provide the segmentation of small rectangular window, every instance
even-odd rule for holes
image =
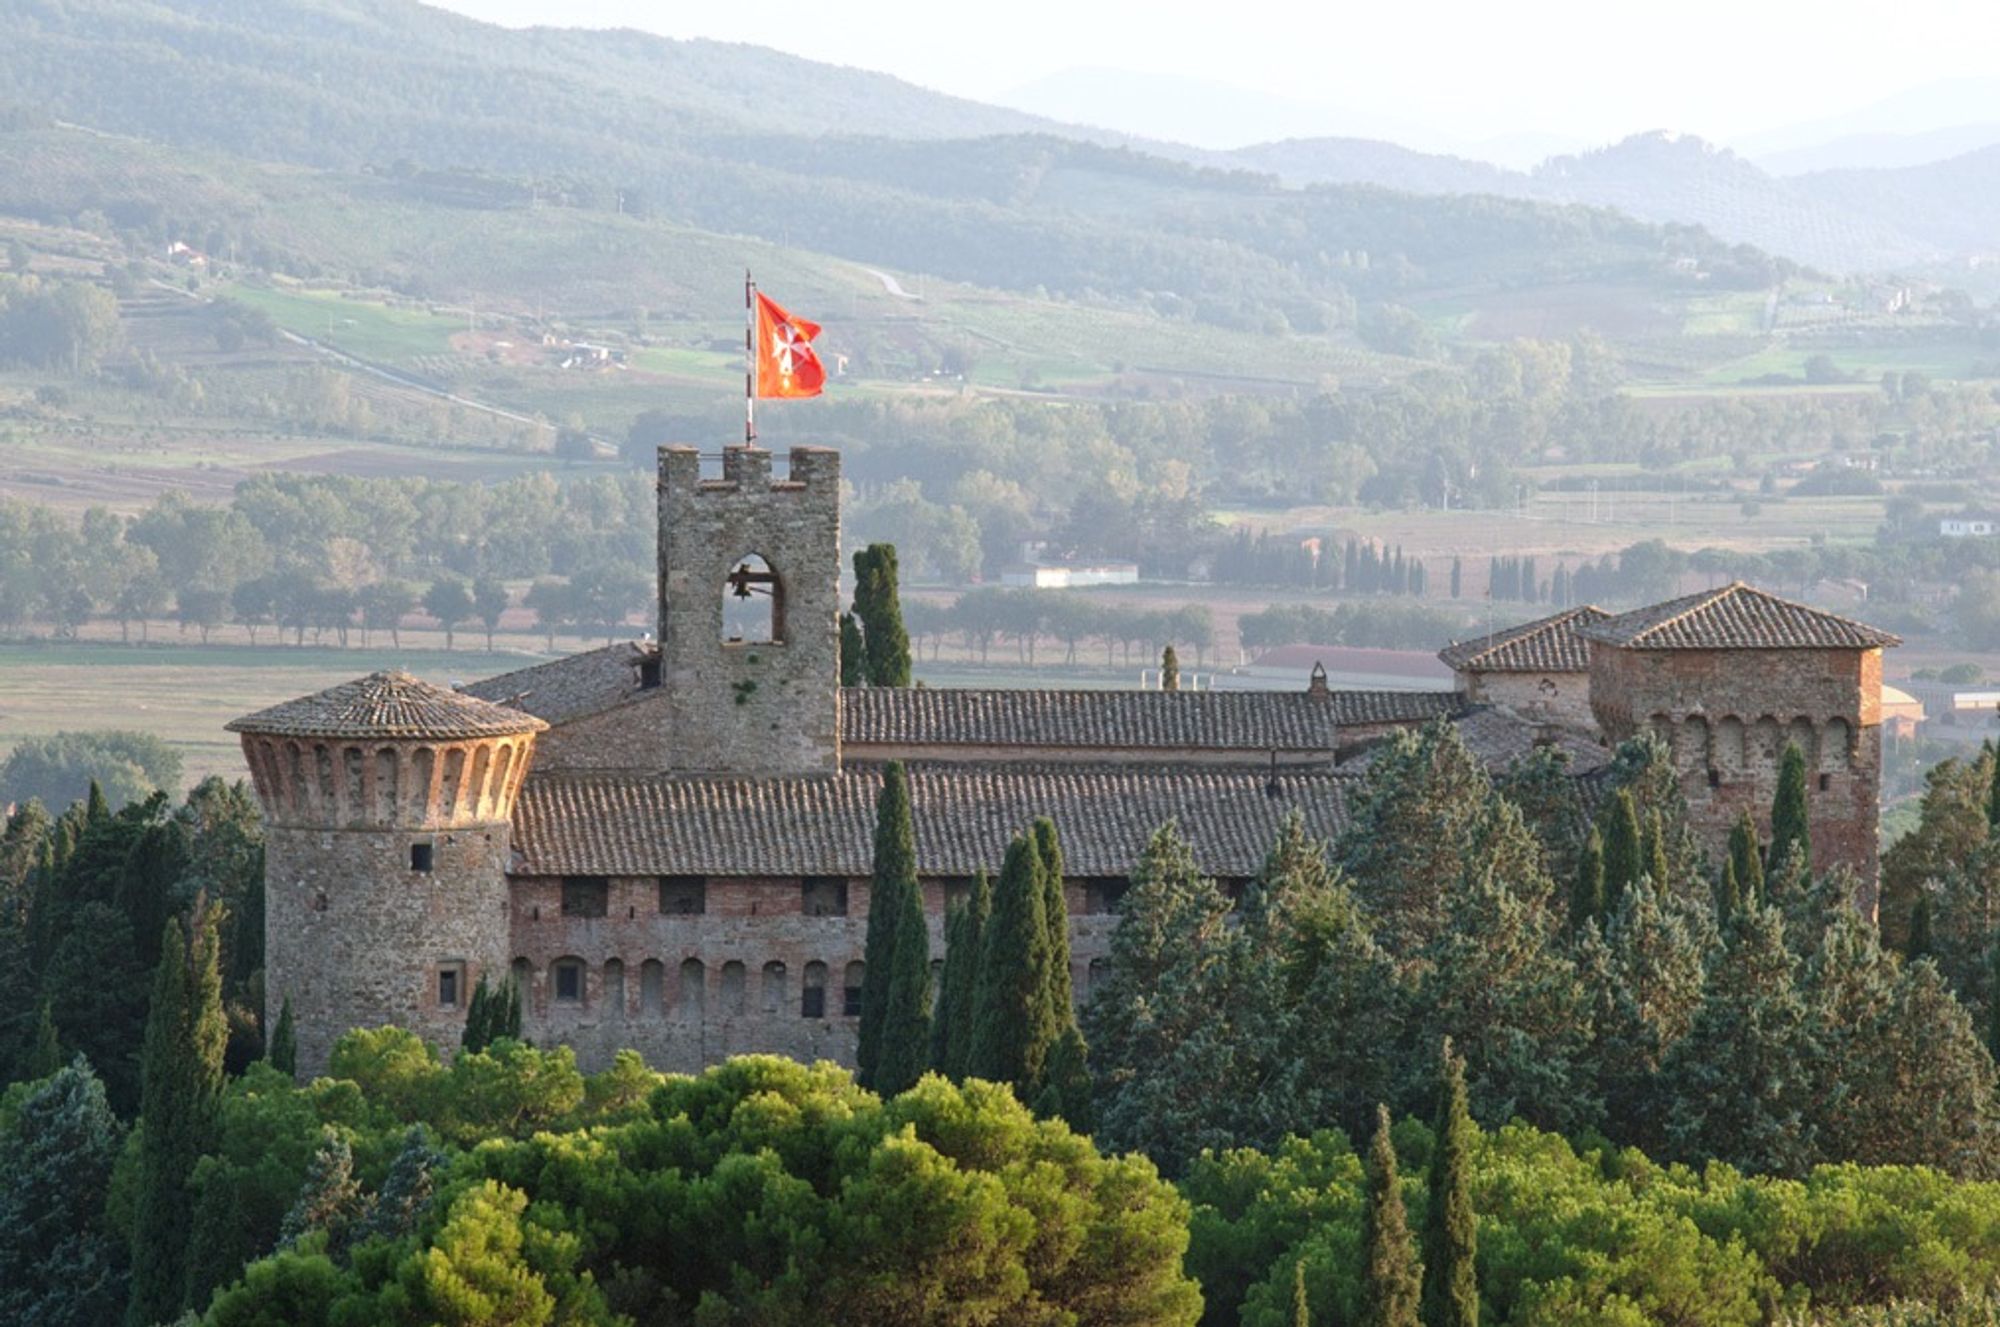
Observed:
[[[412,843],[410,850],[410,869],[414,872],[429,872],[433,870],[434,860],[434,846],[430,843]]]
[[[1116,911],[1119,903],[1129,887],[1129,880],[1122,877],[1100,877],[1087,879],[1084,887],[1086,912],[1095,915],[1109,914]]]
[[[1721,784],[1721,778],[1720,771],[1714,768],[1707,769],[1707,783],[1710,788],[1718,788]]]
[[[855,985],[848,985],[843,988],[843,997],[842,1012],[843,1016],[857,1018],[862,1014],[862,987]]]
[[[705,913],[705,876],[664,876],[659,878],[659,912],[664,915],[697,915]]]
[[[438,1002],[440,1006],[449,1008],[456,1007],[459,1002],[459,971],[455,968],[440,969],[438,976]]]
[[[801,1016],[807,1018],[823,1018],[825,1014],[825,989],[821,987],[809,987],[803,988],[801,1003]]]
[[[848,914],[847,884],[845,878],[812,876],[804,878],[801,883],[801,911],[808,916],[844,916]]]
[[[1831,787],[1831,775],[1828,773],[1821,773],[1818,777],[1818,787],[1820,791],[1829,791]]]
[[[639,685],[641,689],[658,689],[661,684],[661,659],[655,655],[641,660],[639,667]]]
[[[564,916],[586,918],[602,918],[607,916],[609,881],[602,877],[566,877],[562,883],[561,911]]]
[[[566,1003],[579,1003],[583,997],[583,966],[576,962],[565,962],[554,965],[553,972],[555,1000]]]

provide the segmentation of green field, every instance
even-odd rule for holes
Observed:
[[[462,321],[423,310],[346,297],[330,291],[294,286],[276,287],[233,282],[217,292],[270,315],[281,327],[328,343],[359,357],[386,363],[400,363],[449,351],[451,333],[465,328]]]

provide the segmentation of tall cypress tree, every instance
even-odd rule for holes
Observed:
[[[268,1044],[266,1058],[273,1067],[289,1075],[296,1076],[296,1037],[293,1013],[288,995],[282,1000],[280,1014]]]
[[[982,964],[983,946],[992,908],[992,887],[986,871],[976,873],[969,896],[957,910],[960,929],[949,938],[943,977],[943,992],[937,1016],[942,1035],[934,1038],[934,1067],[955,1081],[964,1078],[970,1049]]]
[[[1782,758],[1771,818],[1772,834],[1766,870],[1776,871],[1794,849],[1802,864],[1810,862],[1809,812],[1804,754],[1796,743],[1788,743]]]
[[[1476,1274],[1477,1220],[1471,1198],[1471,1151],[1474,1131],[1466,1100],[1463,1059],[1454,1054],[1448,1037],[1443,1043],[1423,1245],[1423,1315],[1427,1327],[1478,1327],[1479,1297]]]
[[[932,996],[929,937],[920,888],[914,884],[898,891],[896,934],[872,1088],[885,1097],[900,1093],[913,1086],[925,1071],[931,1040]]]
[[[1573,931],[1580,931],[1586,922],[1595,919],[1601,922],[1606,911],[1604,840],[1594,824],[1578,857],[1577,872],[1572,888],[1569,911],[1569,923]]]
[[[461,1031],[460,1049],[469,1052],[483,1051],[492,1039],[490,1023],[492,999],[485,974],[482,973],[470,997],[465,1021]]]
[[[1714,901],[1717,923],[1726,923],[1742,907],[1743,897],[1734,859],[1726,856],[1717,882]]]
[[[1032,827],[1032,834],[1039,859],[1044,887],[1044,918],[1047,925],[1049,959],[1048,964],[1047,1001],[1057,1034],[1075,1023],[1072,982],[1070,933],[1064,877],[1065,864],[1058,831],[1052,819],[1046,816],[1037,818]]]
[[[1048,1048],[1055,1036],[1047,995],[1049,953],[1041,863],[1032,834],[1017,835],[1008,847],[983,942],[979,979],[975,988],[973,1024],[965,1071],[968,1076],[1011,1084],[1023,1100],[1032,1101],[1040,1083]]]
[[[1904,952],[1905,958],[1911,961],[1932,957],[1935,951],[1934,946],[1931,893],[1926,890],[1920,893],[1912,911]]]
[[[165,927],[142,1054],[141,1127],[137,1208],[133,1227],[131,1281],[126,1321],[133,1327],[143,1327],[176,1316],[185,1305],[188,1284],[187,1243],[193,1209],[189,1182],[200,1156],[213,1149],[227,1029],[221,1005],[217,919],[213,909],[201,903],[194,914],[192,937],[175,917]]]
[[[1729,842],[1729,857],[1733,865],[1739,899],[1745,903],[1760,900],[1764,890],[1764,875],[1762,861],[1762,850],[1755,824],[1749,812],[1745,810],[1732,830]]]
[[[965,967],[967,905],[963,900],[947,899],[944,929],[945,952],[939,975],[937,996],[932,1019],[928,1063],[933,1070],[948,1075],[951,1058],[950,1045],[955,987],[964,981],[957,973]]]
[[[854,555],[856,582],[854,609],[864,636],[867,685],[880,687],[907,687],[911,680],[910,646],[900,607],[896,548],[892,543],[874,543]]]
[[[1367,1159],[1363,1218],[1361,1327],[1420,1327],[1421,1270],[1407,1225],[1387,1107],[1378,1104],[1376,1128]]]
[[[854,612],[846,612],[840,616],[839,659],[840,685],[844,687],[858,687],[865,684],[867,676],[867,665],[864,640],[859,620]]]
[[[870,900],[865,941],[862,1004],[856,1054],[857,1080],[864,1086],[874,1088],[890,1011],[890,985],[897,970],[896,955],[907,897],[912,894],[921,916],[921,898],[916,875],[914,829],[905,770],[901,762],[891,760],[885,768],[882,788],[878,796]]]
[[[1656,889],[1664,889],[1668,887],[1669,867],[1666,845],[1666,834],[1663,818],[1658,808],[1653,808],[1647,819],[1644,837],[1645,859],[1645,871]]]
[[[1604,854],[1605,895],[1607,908],[1614,908],[1644,872],[1640,826],[1635,802],[1629,789],[1621,788],[1616,793],[1608,812],[1608,821],[1603,834]]]

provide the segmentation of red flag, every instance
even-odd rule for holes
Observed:
[[[824,368],[810,344],[822,329],[816,323],[796,318],[760,291],[756,293],[757,352],[756,396],[766,398],[802,398],[820,395],[825,378]]]

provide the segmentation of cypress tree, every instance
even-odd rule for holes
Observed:
[[[1075,1023],[1071,970],[1071,948],[1066,895],[1063,873],[1065,865],[1058,830],[1052,819],[1045,816],[1037,818],[1032,827],[1032,834],[1039,859],[1044,887],[1044,917],[1047,924],[1049,961],[1048,970],[1047,1001],[1057,1034]]]
[[[15,1077],[21,1081],[38,1081],[56,1073],[64,1067],[59,1036],[52,1017],[50,1000],[44,999],[41,1004],[33,1040]]]
[[[1173,645],[1167,645],[1163,650],[1160,667],[1160,683],[1162,691],[1180,691],[1180,675],[1177,652]]]
[[[915,895],[920,915],[921,903],[915,865],[914,830],[905,770],[900,761],[888,762],[877,804],[870,900],[865,941],[861,1016],[857,1044],[857,1082],[873,1088],[884,1045],[884,1033],[890,1014],[890,984],[897,970],[896,951],[901,932],[906,895]]]
[[[956,1082],[964,1077],[969,1056],[983,957],[983,947],[992,908],[992,887],[986,871],[976,873],[969,896],[959,908],[960,932],[951,940],[946,956],[943,978],[944,990],[938,1017],[943,1028],[942,1040],[933,1039],[938,1048],[934,1066]]]
[[[1931,957],[1934,953],[1932,913],[1932,902],[1930,893],[1927,889],[1919,895],[1912,911],[1904,952],[1905,958],[1911,961]]]
[[[473,1052],[484,1050],[491,1040],[490,1017],[491,997],[485,976],[483,972],[472,993],[468,1003],[466,1019],[461,1031],[461,1050]]]
[[[296,1076],[296,1038],[293,1015],[289,995],[282,1000],[280,1014],[268,1045],[266,1058],[273,1067],[289,1075]]]
[[[1736,914],[1743,904],[1743,896],[1733,857],[1726,857],[1717,883],[1715,895],[1715,910],[1718,923],[1725,923]]]
[[[216,912],[204,904],[198,904],[191,938],[177,917],[166,922],[142,1052],[141,1129],[137,1207],[134,1220],[128,1324],[141,1327],[176,1316],[186,1304],[188,1236],[193,1212],[189,1180],[201,1155],[213,1149],[227,1027],[221,1006]]]
[[[939,976],[937,998],[932,1020],[928,1062],[931,1070],[949,1075],[950,1055],[950,1034],[953,1018],[952,1006],[955,986],[962,983],[956,972],[964,966],[965,929],[968,910],[964,901],[947,899],[944,929],[945,952]]]
[[[1993,758],[1993,770],[1989,783],[1986,804],[1986,814],[1989,831],[1989,838],[2000,836],[2000,751]]]
[[[1462,583],[1462,559],[1455,555],[1451,563],[1449,586],[1451,599],[1457,600],[1461,597]]]
[[[1017,835],[1008,847],[983,942],[979,979],[975,988],[973,1023],[965,1073],[970,1076],[1013,1085],[1021,1099],[1032,1100],[1040,1082],[1048,1048],[1055,1037],[1047,996],[1048,942],[1041,863],[1032,835]]]
[[[1606,910],[1604,845],[1598,829],[1593,824],[1578,859],[1577,874],[1571,892],[1569,920],[1572,931],[1580,931],[1586,922],[1594,919],[1602,921]]]
[[[1606,908],[1615,908],[1628,889],[1635,884],[1643,872],[1641,835],[1636,806],[1630,790],[1620,788],[1608,810],[1609,823],[1603,835]]]
[[[1466,1100],[1463,1059],[1454,1054],[1448,1037],[1443,1044],[1423,1246],[1423,1316],[1428,1327],[1478,1327],[1479,1298],[1476,1274],[1477,1220],[1471,1198],[1471,1151],[1474,1133]]]
[[[886,1005],[879,1038],[873,1088],[885,1098],[913,1087],[925,1070],[931,1040],[932,997],[928,928],[924,913],[921,890],[914,882],[897,892],[897,924],[892,960],[893,966],[886,992]]]
[[[511,974],[500,985],[496,994],[489,1004],[489,1020],[494,1040],[504,1039],[520,1041],[522,1030],[522,994],[519,985]]]
[[[841,614],[840,618],[839,667],[840,686],[845,687],[860,687],[866,682],[866,663],[865,646],[860,622],[852,611]]]
[[[1987,1047],[1989,1052],[2000,1059],[2000,944],[1996,944],[1989,951],[1989,993],[1987,1015]]]
[[[1386,1106],[1378,1105],[1376,1127],[1367,1158],[1362,1243],[1361,1327],[1420,1327],[1419,1309],[1422,1275],[1408,1229]]]
[[[881,687],[907,687],[912,679],[909,641],[900,610],[896,548],[892,543],[873,543],[855,554],[856,589],[854,607],[864,638],[866,684]]]
[[[1796,743],[1788,743],[1783,755],[1772,812],[1772,836],[1766,870],[1775,871],[1795,848],[1801,864],[1810,862],[1809,812],[1804,754]]]
[[[1749,812],[1744,811],[1732,831],[1729,843],[1729,857],[1732,864],[1740,900],[1746,903],[1760,899],[1764,889],[1764,875],[1762,861],[1762,851],[1757,831]]]
[[[1655,888],[1663,890],[1668,886],[1669,866],[1666,848],[1666,836],[1663,817],[1656,807],[1648,817],[1645,833],[1646,873],[1651,879]]]

